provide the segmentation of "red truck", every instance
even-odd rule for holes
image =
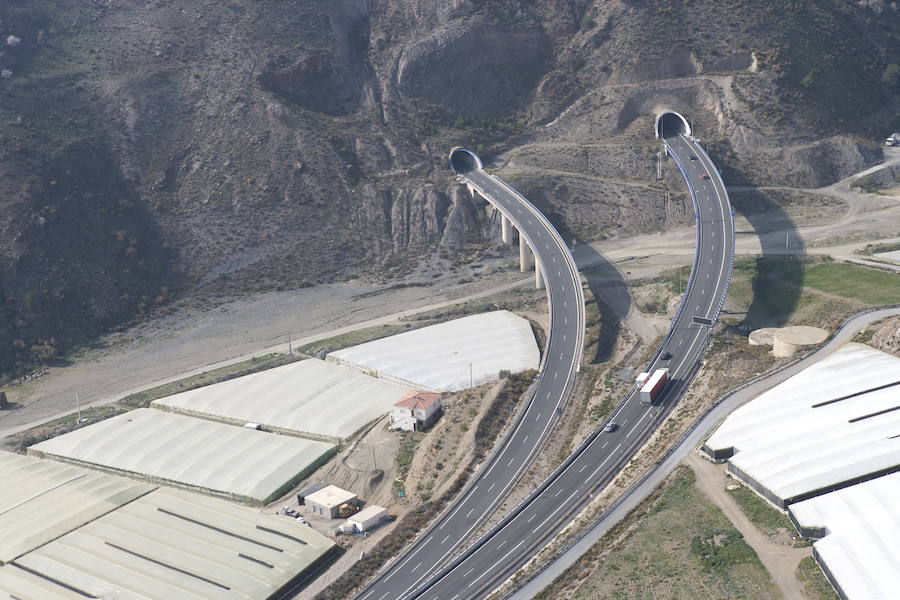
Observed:
[[[644,404],[652,404],[668,383],[669,379],[669,368],[662,369],[658,369],[644,381],[639,391],[640,402]]]

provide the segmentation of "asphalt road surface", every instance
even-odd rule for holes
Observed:
[[[502,444],[464,489],[460,497],[422,536],[357,595],[358,600],[381,600],[403,598],[450,557],[492,511],[529,465],[561,413],[581,359],[584,333],[584,302],[580,279],[571,253],[549,221],[523,197],[501,180],[483,172],[473,160],[467,167],[458,169],[465,180],[511,220],[520,234],[528,241],[543,272],[550,305],[550,329],[542,360],[541,373],[532,398]]]
[[[860,330],[874,322],[900,314],[900,306],[866,311],[850,318],[835,331],[828,342],[813,353],[775,371],[744,384],[721,397],[716,404],[703,415],[664,459],[635,486],[618,499],[615,506],[595,522],[576,543],[543,569],[538,575],[510,596],[508,600],[526,600],[533,597],[560,576],[609,531],[652,493],[686,456],[698,447],[723,420],[736,409],[761,394],[823,359],[849,342]]]
[[[683,135],[674,135],[664,140],[672,157],[684,175],[693,199],[697,222],[697,247],[693,269],[679,312],[664,343],[650,365],[649,370],[666,367],[671,370],[671,382],[653,405],[642,404],[634,391],[611,417],[619,426],[613,432],[596,432],[532,495],[507,515],[501,522],[435,575],[422,582],[411,595],[407,589],[379,587],[380,595],[371,594],[377,600],[388,598],[419,598],[431,600],[459,600],[485,597],[561,531],[565,526],[619,471],[645,442],[684,393],[697,370],[708,341],[710,326],[717,318],[726,294],[734,259],[734,229],[731,208],[723,183],[715,166],[693,139]],[[399,566],[406,571],[416,567],[419,556]],[[424,540],[441,542],[440,531],[432,531]],[[492,478],[487,473],[478,486],[488,485]],[[548,287],[557,283],[548,281]]]

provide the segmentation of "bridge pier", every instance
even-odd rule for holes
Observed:
[[[520,231],[519,236],[519,250],[520,272],[527,272],[534,264],[534,256],[524,237]]]
[[[512,230],[511,223],[507,217],[501,213],[501,239],[504,244],[510,244],[512,241]]]
[[[545,283],[543,273],[539,263],[535,261],[535,289],[540,290],[545,289]]]

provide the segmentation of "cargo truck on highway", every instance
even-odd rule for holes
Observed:
[[[641,403],[645,404],[649,404],[653,403],[668,383],[669,379],[669,368],[658,369],[651,375],[644,380],[639,391],[639,398]]]

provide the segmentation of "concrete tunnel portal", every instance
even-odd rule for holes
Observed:
[[[691,128],[689,123],[685,117],[674,111],[665,110],[657,115],[655,125],[657,138],[663,138],[673,137],[682,134],[691,135]]]
[[[462,147],[456,147],[451,150],[449,158],[450,167],[453,172],[457,174],[464,174],[475,170],[479,170],[483,168],[480,158],[472,151]]]

